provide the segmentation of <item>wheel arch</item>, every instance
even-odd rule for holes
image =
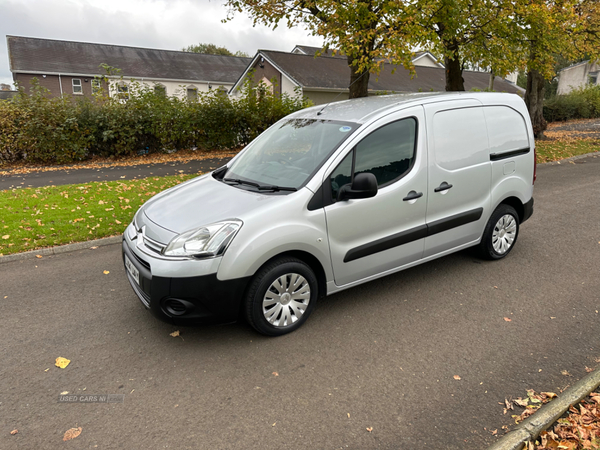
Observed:
[[[519,217],[519,223],[523,222],[523,220],[525,213],[525,209],[524,205],[518,197],[512,196],[504,199],[498,204],[494,210],[499,206],[503,204],[510,206],[515,209]]]
[[[255,272],[253,276],[261,270],[265,266],[269,264],[273,261],[285,257],[293,257],[298,259],[305,263],[312,270],[316,277],[318,282],[318,297],[321,298],[326,296],[326,292],[327,280],[325,271],[320,261],[315,256],[308,252],[300,250],[288,250],[273,256],[262,264]]]

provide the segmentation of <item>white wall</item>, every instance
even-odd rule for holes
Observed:
[[[560,72],[559,81],[557,92],[560,95],[569,93],[575,88],[583,87],[589,83],[590,74],[596,72],[597,74],[600,70],[600,65],[597,63],[591,63],[583,63],[570,67],[564,69]],[[595,84],[599,84],[597,80]]]
[[[183,81],[161,80],[155,80],[110,78],[109,81],[110,86],[109,91],[110,96],[114,96],[116,93],[116,83],[124,83],[128,85],[131,92],[138,86],[147,87],[153,90],[156,85],[161,85],[165,87],[167,96],[175,96],[182,99],[187,97],[187,87],[195,87],[199,93],[217,89],[222,86],[228,91],[233,85],[233,83],[216,83]]]

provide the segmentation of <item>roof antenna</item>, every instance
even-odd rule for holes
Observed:
[[[329,105],[330,104],[336,101],[339,96],[344,93],[343,91],[339,93],[338,94],[333,100],[332,100],[325,105],[317,114],[317,116],[320,116],[322,113]],[[358,81],[367,73],[369,73],[368,71],[364,71],[356,80],[354,80],[348,87],[349,90],[351,86]]]

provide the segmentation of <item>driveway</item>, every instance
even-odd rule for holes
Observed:
[[[0,264],[0,349],[0,449],[38,448],[211,449],[483,449],[497,438],[491,433],[513,422],[498,403],[509,397],[526,396],[526,389],[559,392],[600,362],[600,156],[538,167],[534,216],[522,226],[519,242],[510,256],[500,262],[483,262],[464,251],[326,298],[300,331],[278,338],[262,338],[244,324],[181,329],[156,321],[142,307],[126,280],[117,245],[41,258]],[[58,403],[61,392],[77,395],[123,394],[123,403]],[[82,433],[71,442],[62,443],[64,431],[82,426]],[[72,360],[64,370],[53,366],[57,356]],[[179,329],[180,336],[169,335]]]

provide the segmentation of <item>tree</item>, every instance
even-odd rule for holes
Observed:
[[[182,49],[182,51],[187,52],[216,55],[228,56],[249,57],[247,53],[240,51],[233,53],[225,47],[221,47],[211,44],[200,43],[196,45],[190,45],[187,47]]]
[[[514,2],[510,0],[431,0],[427,7],[420,10],[419,21],[427,32],[423,34],[424,41],[420,45],[436,54],[443,55],[446,69],[446,91],[464,91],[464,80],[462,76],[465,67],[485,67],[493,74],[504,76],[518,67],[520,61],[518,44],[511,37],[513,33]]]
[[[281,22],[290,28],[303,24],[314,34],[324,37],[324,50],[331,48],[339,51],[346,56],[350,70],[349,98],[367,97],[370,72],[378,73],[384,61],[402,65],[412,69],[412,42],[423,32],[416,20],[417,2],[405,2],[394,0],[354,0],[350,1],[332,0],[226,0],[225,4],[229,7],[228,20],[237,12],[248,12],[255,24],[259,23],[276,28]]]
[[[528,52],[527,69],[527,86],[525,97],[536,137],[542,136],[546,126],[543,114],[544,91],[547,80],[551,80],[556,75],[557,55],[574,60],[588,54],[594,59],[600,55],[600,8],[595,0],[565,0],[559,1],[537,0],[523,0],[518,3],[517,17],[522,23],[522,36],[524,47]]]

